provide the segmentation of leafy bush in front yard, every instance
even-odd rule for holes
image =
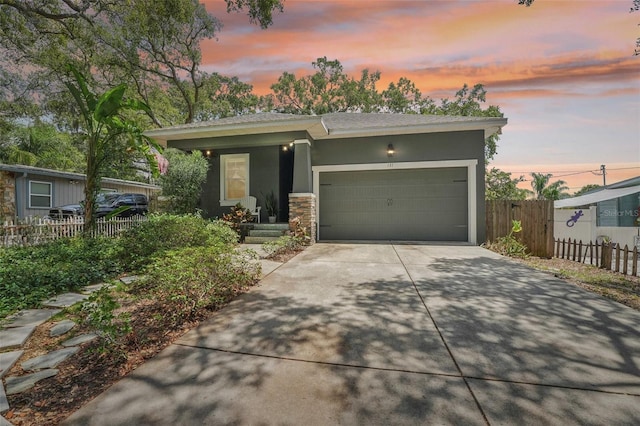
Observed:
[[[71,238],[58,240],[38,246],[4,248],[0,249],[0,318],[4,317],[13,311],[36,305],[43,300],[65,291],[71,290],[115,276],[122,271],[118,259],[118,240],[107,238]]]
[[[518,240],[514,235],[522,231],[521,221],[512,220],[512,228],[510,232],[507,236],[498,238],[493,242],[488,242],[486,246],[489,249],[505,256],[523,258],[528,257],[527,251],[528,247]]]
[[[262,244],[262,248],[266,253],[268,258],[272,258],[283,255],[285,254],[302,250],[305,245],[305,240],[302,238],[288,235],[277,238],[279,239],[272,241],[266,242]]]
[[[133,289],[142,295],[158,300],[167,305],[166,312],[172,315],[175,322],[194,317],[203,309],[215,309],[223,305],[250,286],[257,283],[261,270],[256,253],[240,252],[219,246],[191,247],[165,252],[162,258],[157,258],[145,269],[145,278],[135,283]]]
[[[137,271],[150,262],[153,257],[161,254],[166,251],[189,247],[199,247],[220,245],[229,246],[237,243],[238,236],[229,226],[220,221],[211,221],[203,218],[198,215],[184,215],[159,214],[150,216],[147,221],[125,232],[121,237],[122,254],[121,259],[126,269],[130,271]]]

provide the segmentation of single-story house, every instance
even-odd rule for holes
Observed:
[[[460,241],[478,244],[485,240],[484,165],[485,138],[499,131],[507,122],[506,118],[367,113],[334,113],[317,116],[307,116],[272,113],[260,113],[159,129],[145,133],[163,145],[187,151],[200,150],[209,158],[211,165],[200,204],[207,215],[220,217],[245,196],[255,196],[264,207],[264,195],[273,190],[279,201],[278,220],[284,222],[298,216],[314,240],[371,240]]]
[[[0,164],[0,191],[2,195],[0,202],[0,219],[7,220],[21,219],[32,216],[37,217],[45,217],[53,207],[80,203],[84,198],[84,183],[87,178],[84,174],[60,171],[23,165]],[[102,178],[101,191],[110,192],[139,193],[144,194],[149,198],[160,191],[160,186],[138,182],[108,178]]]
[[[640,180],[639,176],[599,188],[579,196],[555,201],[554,206],[555,211],[554,236],[558,239],[572,239],[582,240],[586,242],[607,239],[617,243],[630,246],[640,244],[640,238],[637,238],[640,232]]]

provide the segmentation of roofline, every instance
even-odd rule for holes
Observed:
[[[294,116],[283,119],[258,122],[250,123],[252,122],[237,123],[222,125],[216,124],[215,121],[208,125],[192,127],[157,129],[144,132],[145,135],[162,142],[166,147],[166,142],[170,140],[174,141],[178,140],[193,139],[213,136],[218,137],[245,135],[268,133],[276,133],[296,131],[307,131],[313,137],[329,134],[321,116]]]
[[[364,129],[328,129],[322,116],[295,116],[280,120],[219,125],[214,121],[202,126],[177,128],[177,127],[145,131],[145,135],[154,138],[162,145],[166,147],[168,141],[174,141],[212,137],[223,137],[245,135],[299,131],[306,131],[313,140],[334,139],[345,137],[359,137],[380,136],[458,131],[484,130],[486,138],[500,131],[507,123],[507,118],[486,117],[440,123],[427,123],[419,124],[371,127]]]
[[[501,128],[507,124],[507,118],[488,118],[485,120],[476,120],[462,121],[443,123],[428,123],[412,125],[404,125],[377,127],[372,127],[365,129],[334,129],[329,131],[328,135],[319,139],[334,139],[346,137],[390,136],[388,135],[413,134],[436,133],[444,132],[461,131],[484,130],[485,138],[490,136],[501,130]]]
[[[10,164],[0,164],[0,171],[6,171],[18,173],[33,174],[66,179],[79,180],[86,180],[86,175],[81,173],[61,171],[24,165]],[[161,189],[161,186],[146,183],[105,177],[101,180],[106,183],[123,184],[152,189]]]

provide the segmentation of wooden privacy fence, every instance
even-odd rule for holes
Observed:
[[[629,249],[627,245],[622,249],[619,244],[613,243],[594,243],[590,241],[588,244],[581,241],[568,239],[567,241],[563,240],[555,240],[555,257],[575,261],[582,263],[594,265],[602,269],[612,270],[627,275],[638,276],[638,248]]]
[[[74,237],[82,234],[84,227],[84,219],[80,217],[61,220],[54,220],[38,218],[29,218],[15,223],[11,221],[5,221],[3,225],[0,229],[0,245],[4,247],[15,246],[27,246],[40,244],[61,238],[70,237]],[[147,219],[143,216],[133,216],[125,218],[114,218],[107,220],[103,218],[97,220],[96,229],[90,234],[93,236],[116,236],[125,229],[129,229]]]
[[[554,231],[553,227],[554,219],[554,209],[552,200],[527,200],[523,201],[501,200],[487,200],[486,205],[486,237],[489,242],[508,235],[512,227],[512,220],[519,220],[522,225],[522,231],[517,234],[517,238],[526,245],[531,255],[547,258],[553,257],[554,247]]]

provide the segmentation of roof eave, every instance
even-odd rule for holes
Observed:
[[[447,132],[458,131],[466,131],[483,130],[486,138],[500,131],[502,127],[507,124],[507,118],[498,118],[479,121],[458,122],[440,123],[433,123],[414,125],[407,125],[376,127],[372,127],[365,129],[333,129],[329,131],[327,135],[317,139],[336,139],[346,137],[357,137],[386,136],[408,134],[417,134]]]
[[[324,134],[328,133],[320,116],[311,116],[303,118],[297,117],[284,120],[269,121],[254,123],[237,123],[225,125],[219,125],[214,122],[207,126],[191,127],[178,129],[172,128],[152,130],[144,134],[156,140],[165,146],[167,141],[171,141],[203,138],[236,136],[243,135],[300,131],[307,131],[312,137],[316,136],[320,137]]]

